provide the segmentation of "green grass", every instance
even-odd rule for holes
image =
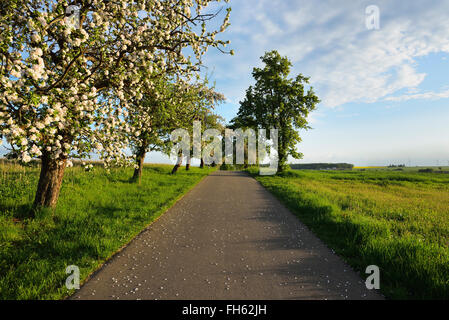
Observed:
[[[54,213],[44,210],[38,212],[35,219],[28,218],[29,211],[34,195],[39,173],[38,168],[26,168],[16,165],[0,164],[0,299],[60,299],[72,293],[65,288],[66,270],[67,265],[79,265],[82,282],[119,249],[127,243],[171,206],[178,199],[214,169],[191,168],[188,172],[182,169],[174,176],[170,175],[171,166],[149,165],[145,167],[140,185],[130,183],[129,179],[132,175],[132,169],[113,169],[109,174],[102,168],[96,167],[93,172],[86,172],[80,167],[71,168],[66,171],[58,205]]]
[[[251,168],[250,173],[297,215],[310,229],[364,276],[367,265],[378,265],[381,271],[381,290],[389,299],[449,299],[449,174],[387,171],[288,171],[280,176],[260,177],[256,175],[256,168]]]

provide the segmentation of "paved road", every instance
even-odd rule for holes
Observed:
[[[243,173],[218,171],[207,177],[111,260],[71,297],[71,299],[286,299],[380,299],[380,295],[366,289],[360,276],[334,254],[276,199],[255,180]]]

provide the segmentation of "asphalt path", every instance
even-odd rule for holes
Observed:
[[[382,299],[381,295],[365,288],[364,274],[359,275],[327,247],[273,196],[251,177],[241,172],[217,171],[204,179],[155,222],[112,258],[97,272],[70,299],[216,299],[220,300],[241,299]]]

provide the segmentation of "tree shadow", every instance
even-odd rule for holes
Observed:
[[[0,212],[11,212],[12,214],[7,216],[9,216],[14,219],[21,220],[21,221],[26,219],[31,218],[36,214],[36,210],[34,209],[33,208],[32,204],[13,205],[9,205],[1,204],[0,202]]]

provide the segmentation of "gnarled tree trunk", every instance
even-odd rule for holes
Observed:
[[[37,190],[34,202],[34,208],[43,207],[55,208],[58,200],[64,174],[65,169],[67,164],[67,159],[52,159],[46,151],[41,158],[41,169],[39,181]]]
[[[144,147],[140,147],[142,148],[137,152],[136,157],[136,163],[138,166],[139,167],[134,170],[133,180],[139,183],[141,182],[142,172],[145,158],[146,152]]]
[[[201,158],[200,163],[200,168],[203,169],[204,167],[204,162],[203,158]]]

